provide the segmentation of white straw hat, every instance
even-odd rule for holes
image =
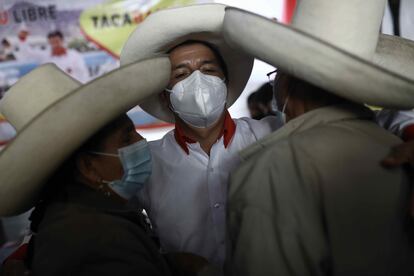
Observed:
[[[412,43],[402,39],[390,39],[384,35],[379,43],[379,32],[385,6],[387,0],[319,0],[305,1],[298,1],[297,9],[291,26],[283,25],[246,11],[234,8],[227,8],[224,23],[224,34],[228,43],[293,75],[325,89],[337,95],[356,102],[397,109],[408,109],[414,107],[414,81],[412,72],[404,73],[401,68],[413,68],[413,59],[404,61],[404,57],[413,56],[413,51],[399,52],[403,50],[412,49]],[[392,58],[399,56],[398,62]],[[396,48],[395,43],[402,46]]]
[[[0,103],[0,110],[7,120],[16,128],[17,136],[0,153],[0,216],[16,215],[29,209],[34,205],[43,186],[52,173],[78,148],[91,136],[97,131],[112,120],[136,105],[142,100],[155,93],[167,85],[170,74],[170,63],[167,56],[135,63],[122,67],[83,86],[60,70],[54,65],[48,64],[39,67],[20,79],[6,94]]]
[[[207,42],[217,47],[226,64],[228,73],[228,86],[227,107],[229,107],[235,102],[242,92],[250,76],[254,60],[242,52],[237,48],[230,47],[224,40],[222,34],[222,25],[226,6],[219,4],[203,4],[162,10],[148,16],[137,28],[131,35],[123,48],[120,59],[122,64],[127,64],[136,61],[161,55],[165,55],[171,48],[189,40],[194,40]],[[158,95],[155,95],[140,105],[145,111],[162,120],[169,122],[174,122],[174,118],[172,112],[161,103]]]

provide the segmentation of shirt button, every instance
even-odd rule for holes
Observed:
[[[220,206],[219,202],[218,204],[217,202],[214,206],[214,208],[219,208]]]

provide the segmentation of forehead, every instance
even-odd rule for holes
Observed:
[[[216,58],[214,52],[207,46],[201,43],[190,43],[192,44],[187,44],[181,45],[177,47],[170,52],[170,59],[173,65],[176,64],[187,61],[207,60],[215,60]]]

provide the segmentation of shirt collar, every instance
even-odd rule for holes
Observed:
[[[235,133],[236,129],[236,125],[234,121],[231,117],[227,109],[225,112],[225,116],[223,128],[221,133],[219,137],[223,137],[223,139],[224,147],[227,148],[231,141]],[[188,143],[192,144],[198,142],[186,136],[185,135],[182,128],[181,128],[180,124],[176,123],[174,133],[175,139],[179,146],[185,151],[187,155],[189,154],[189,150],[187,144]]]
[[[276,142],[284,139],[289,136],[312,128],[318,125],[332,123],[338,121],[357,119],[373,120],[374,116],[373,112],[366,107],[352,103],[350,104],[341,104],[319,108],[306,113],[290,121],[278,130],[245,149],[239,154],[242,160],[246,160],[262,149],[272,145]]]

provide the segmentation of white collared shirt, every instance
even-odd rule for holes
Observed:
[[[278,127],[275,119],[266,118],[261,121],[245,118],[234,120],[236,127],[234,135],[226,149],[222,137],[212,146],[209,157],[202,149],[199,143],[187,143],[189,155],[177,144],[173,131],[166,134],[161,140],[150,142],[153,166],[151,179],[140,192],[138,196],[141,203],[146,210],[156,231],[159,236],[163,250],[170,252],[190,252],[204,257],[214,264],[220,265],[224,263],[225,253],[225,247],[227,186],[229,173],[239,165],[238,152],[271,132]]]

